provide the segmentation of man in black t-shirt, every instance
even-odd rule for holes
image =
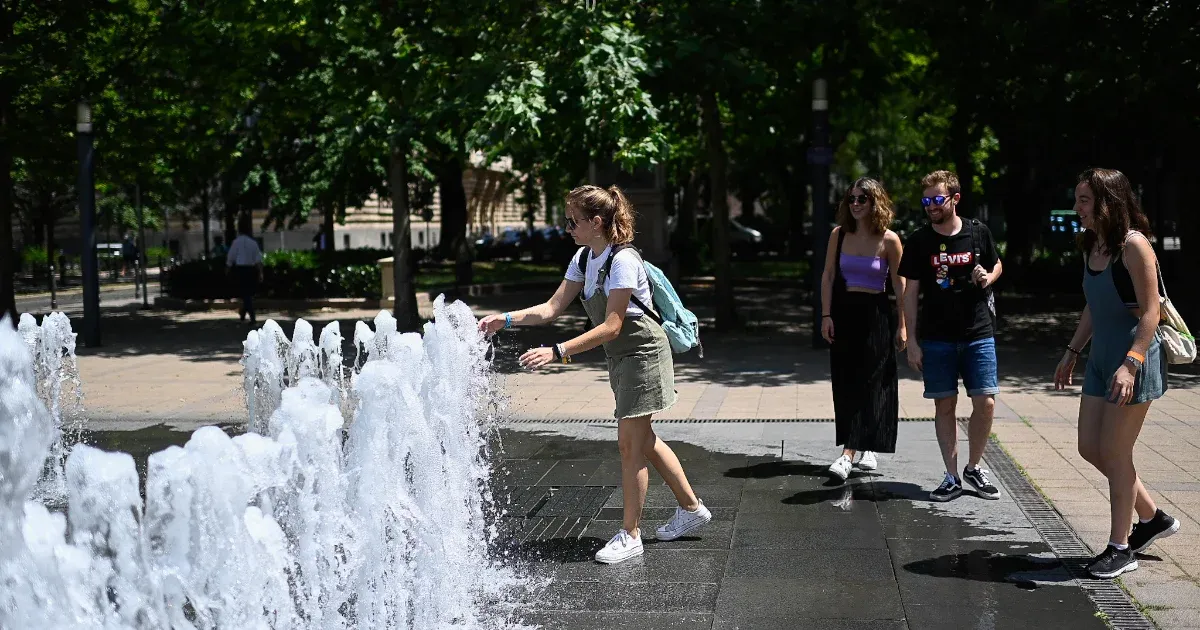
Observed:
[[[980,222],[958,218],[956,208],[961,197],[958,177],[950,171],[935,171],[922,179],[923,193],[922,202],[931,223],[914,233],[907,241],[898,274],[908,279],[903,298],[908,338],[917,342],[908,344],[907,355],[909,365],[923,374],[925,398],[935,400],[935,426],[946,469],[944,480],[929,496],[936,501],[950,501],[962,493],[962,478],[972,485],[982,498],[997,499],[1000,494],[979,464],[991,430],[998,384],[993,322],[994,310],[990,287],[1003,271],[990,230]],[[960,479],[958,474],[956,407],[960,375],[973,406],[969,427],[969,459]]]

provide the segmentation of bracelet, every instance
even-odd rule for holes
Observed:
[[[1067,346],[1066,344],[1066,349],[1073,354],[1077,356],[1081,356],[1081,351],[1068,344]]]
[[[1131,350],[1126,354],[1125,360],[1133,364],[1135,369],[1140,369],[1144,363],[1145,359],[1144,355],[1132,350]]]
[[[824,319],[827,318],[831,318],[831,315],[827,314],[821,316],[823,320]]]
[[[512,327],[512,317],[510,313],[506,312],[504,314],[505,318],[505,322],[504,329],[508,329]]]
[[[554,351],[556,358],[560,359],[563,364],[570,364],[572,361],[570,356],[565,353],[565,348],[560,344],[554,344]]]

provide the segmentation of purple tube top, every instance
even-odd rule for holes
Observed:
[[[885,259],[872,256],[862,256],[842,253],[839,261],[842,274],[848,288],[858,288],[879,291],[885,291],[889,267]]]

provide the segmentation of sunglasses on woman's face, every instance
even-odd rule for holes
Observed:
[[[941,206],[952,197],[949,196],[937,195],[932,197],[922,197],[921,202],[923,207],[928,207],[931,205]]]
[[[852,194],[847,196],[848,203],[852,205],[856,204],[863,205],[868,205],[871,199],[869,195],[865,194],[859,195],[854,195]]]
[[[565,228],[570,231],[577,229],[578,223],[574,219],[569,216],[565,218]]]

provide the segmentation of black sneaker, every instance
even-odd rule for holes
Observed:
[[[930,499],[934,501],[943,502],[949,501],[954,499],[961,495],[963,489],[958,479],[947,473],[941,485],[930,493]]]
[[[1128,540],[1130,548],[1136,553],[1142,552],[1153,544],[1158,539],[1167,537],[1179,531],[1180,525],[1178,521],[1159,509],[1151,520],[1147,523],[1135,522]]]
[[[1111,579],[1138,568],[1138,563],[1131,547],[1121,551],[1112,545],[1108,545],[1105,549],[1088,568],[1088,572],[1093,576],[1099,579]]]
[[[986,499],[995,500],[999,498],[1000,494],[998,488],[991,483],[987,476],[988,471],[977,466],[973,468],[968,467],[963,470],[963,479],[974,487],[979,496]]]

